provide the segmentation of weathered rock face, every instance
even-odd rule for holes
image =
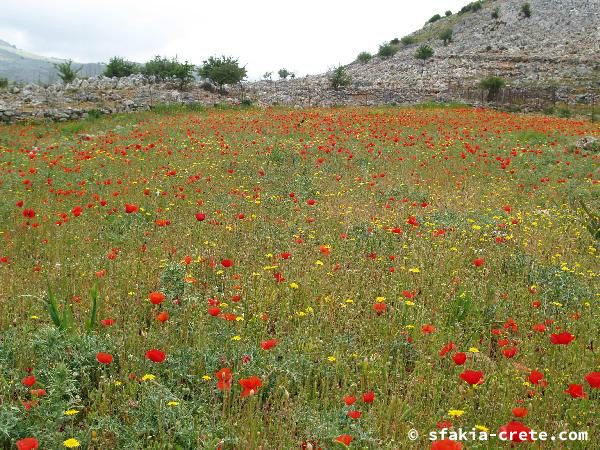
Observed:
[[[461,99],[466,88],[474,88],[481,79],[493,75],[503,77],[513,89],[553,88],[556,101],[591,102],[591,93],[598,95],[600,76],[600,0],[529,0],[532,17],[526,18],[521,14],[522,0],[486,0],[479,11],[450,16],[432,24],[413,34],[418,43],[402,47],[395,55],[389,58],[376,57],[366,64],[355,62],[346,67],[353,83],[340,92],[333,92],[325,75],[287,81],[261,82],[249,86],[249,96],[266,103],[295,104],[299,105],[348,103],[353,104],[406,103],[427,99],[438,100]],[[424,42],[434,49],[434,57],[424,62],[415,57],[416,50]],[[453,28],[452,42],[445,46],[438,35],[445,28]],[[492,18],[492,12],[498,7],[498,18]]]
[[[126,78],[107,78],[102,76],[76,80],[68,85],[54,84],[46,87],[30,84],[20,87],[15,87],[0,92],[0,122],[12,122],[24,120],[47,119],[61,121],[83,118],[91,111],[97,111],[103,113],[128,112],[148,109],[157,104],[172,103],[212,105],[219,102],[231,103],[237,101],[230,98],[217,95],[202,88],[202,83],[196,82],[182,88],[177,82],[157,82],[139,75],[133,75]]]
[[[84,117],[88,110],[98,110],[106,113],[144,110],[160,103],[196,103],[207,105],[218,103],[235,103],[246,97],[262,105],[323,106],[340,104],[365,105],[411,103],[426,100],[446,101],[464,100],[477,104],[484,101],[483,93],[475,88],[480,80],[490,75],[500,76],[509,83],[508,98],[520,97],[521,102],[535,109],[545,106],[544,101],[532,101],[531,90],[538,90],[545,101],[575,103],[600,103],[600,0],[529,0],[532,17],[526,18],[520,13],[524,0],[486,0],[479,11],[446,17],[413,34],[418,43],[403,47],[391,58],[374,58],[366,64],[355,62],[346,67],[352,81],[350,85],[338,91],[333,90],[326,74],[285,81],[260,81],[229,88],[230,97],[220,96],[203,88],[204,83],[197,81],[183,89],[175,83],[154,82],[139,75],[119,79],[100,77],[78,80],[67,86],[57,84],[46,87],[31,85],[0,92],[0,122],[42,118],[65,120]],[[416,58],[415,51],[424,42],[434,49],[434,56],[424,62]],[[453,28],[452,42],[445,46],[439,36],[440,30]],[[492,17],[492,12],[498,8],[498,18]]]

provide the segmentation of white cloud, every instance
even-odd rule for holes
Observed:
[[[201,1],[109,0],[98,2],[83,0],[19,0],[3,5],[0,20],[0,38],[15,44],[24,50],[48,56],[71,58],[79,62],[106,61],[115,54],[141,63],[157,54],[173,56],[199,65],[207,56],[224,54],[239,57],[241,63],[246,64],[251,77],[256,78],[266,72],[286,67],[299,75],[322,72],[335,65],[352,61],[361,50],[376,52],[380,43],[409,33],[419,28],[435,13],[443,14],[448,8],[456,12],[468,0],[423,0],[416,2],[373,0],[369,2],[313,0],[300,0],[293,2],[283,0],[208,2]]]

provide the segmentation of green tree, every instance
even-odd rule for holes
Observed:
[[[193,75],[194,65],[187,62],[181,63],[175,58],[169,59],[165,57],[156,56],[155,58],[145,63],[142,72],[145,76],[152,76],[159,80],[164,80],[177,79],[182,87],[193,80]]]
[[[452,12],[449,10],[448,9],[445,13],[445,16],[448,17],[452,15]]]
[[[58,77],[62,80],[64,84],[70,83],[76,79],[78,74],[82,69],[82,67],[75,69],[72,66],[72,60],[67,61],[59,64],[53,64],[58,73]]]
[[[203,62],[203,65],[199,68],[198,73],[201,77],[206,78],[218,85],[220,92],[224,92],[224,86],[228,84],[235,84],[241,82],[246,76],[247,72],[245,66],[243,67],[239,66],[238,60],[232,57],[220,56],[222,57],[212,57],[212,56]]]
[[[398,50],[398,47],[386,42],[380,45],[379,48],[378,52],[378,56],[385,58],[393,56]]]
[[[429,46],[425,44],[422,44],[417,50],[415,54],[415,57],[424,61],[432,57],[434,53],[434,50]]]
[[[289,77],[293,78],[296,75],[285,68],[283,68],[278,71],[278,75],[280,79],[286,79]]]
[[[479,86],[484,89],[488,89],[487,101],[494,101],[497,99],[501,89],[506,85],[505,80],[497,76],[490,76],[480,81]]]
[[[341,65],[334,68],[329,78],[330,83],[334,90],[338,90],[342,87],[348,86],[351,82],[351,78],[346,72],[345,67]]]
[[[361,52],[357,57],[357,61],[364,64],[365,63],[369,62],[371,60],[372,56],[369,52]]]
[[[442,17],[441,18],[440,14],[436,14],[430,18],[427,23],[433,23],[441,19]]]
[[[415,43],[416,41],[415,37],[413,36],[408,35],[403,37],[402,37],[400,41],[404,46],[407,46]]]
[[[449,44],[448,43],[452,42],[453,30],[452,28],[447,28],[442,30],[439,34],[439,38],[443,41],[445,47]]]
[[[139,68],[137,64],[133,62],[124,59],[120,57],[115,56],[110,59],[106,67],[104,72],[104,76],[112,78],[113,77],[126,77],[135,73],[139,73]]]

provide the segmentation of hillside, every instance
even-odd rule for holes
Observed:
[[[488,0],[481,3],[481,9],[446,17],[411,34],[414,43],[407,45],[400,44],[393,56],[385,58],[375,56],[368,63],[352,62],[346,68],[353,81],[344,91],[343,95],[370,95],[373,103],[388,101],[390,95],[396,102],[410,102],[427,98],[445,98],[457,89],[476,86],[479,80],[490,75],[502,76],[511,86],[528,87],[545,87],[549,86],[589,88],[597,85],[600,78],[600,0],[530,0],[531,16],[525,18],[521,11],[524,0]],[[296,80],[272,83],[262,82],[254,86],[252,95],[268,102],[292,102],[304,104],[318,96],[321,102],[328,85],[327,73]],[[435,52],[432,58],[422,61],[415,57],[416,49],[423,44],[431,46]],[[449,28],[453,30],[452,41],[446,46],[439,37],[441,31]],[[330,92],[325,95],[331,102],[343,101],[339,93]],[[493,12],[497,9],[498,18],[493,18]]]
[[[0,78],[6,78],[11,81],[15,81],[28,83],[47,84],[57,81],[58,79],[54,65],[65,60],[54,58],[49,58],[24,51],[17,48],[6,41],[0,40]],[[83,64],[75,63],[76,67],[82,66],[81,76],[93,76],[102,73],[104,69],[104,65],[95,63],[87,64]]]

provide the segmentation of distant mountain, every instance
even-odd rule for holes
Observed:
[[[66,61],[62,59],[45,57],[24,51],[19,49],[7,42],[0,39],[0,78],[7,78],[7,80],[28,83],[49,84],[59,80],[54,65]],[[87,77],[101,74],[104,70],[105,65],[101,63],[90,63],[82,64],[74,62],[74,67],[82,67],[80,74],[81,77]]]

